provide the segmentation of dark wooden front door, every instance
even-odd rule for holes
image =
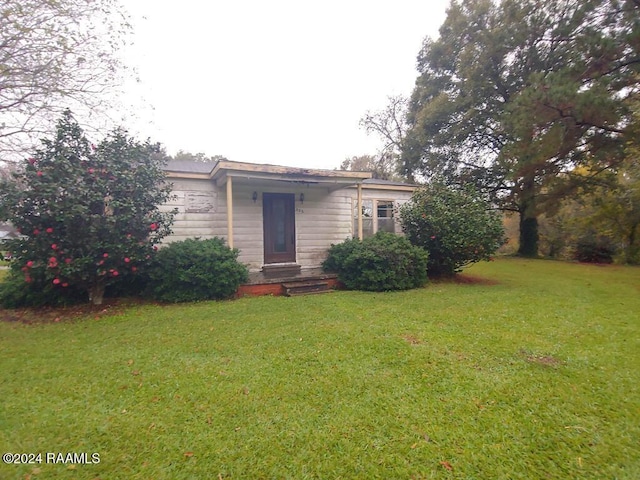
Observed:
[[[292,262],[296,262],[295,227],[295,198],[293,194],[263,193],[264,258],[264,264]]]

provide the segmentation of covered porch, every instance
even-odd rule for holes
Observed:
[[[276,277],[284,278],[315,275],[331,243],[337,243],[351,236],[363,237],[363,209],[362,182],[372,176],[369,172],[361,172],[321,170],[225,161],[219,161],[209,175],[219,192],[224,195],[220,202],[226,225],[226,239],[229,246],[240,250],[240,261],[248,265],[252,273],[261,272],[270,283],[263,283],[274,288]],[[342,193],[348,188],[352,191],[356,190],[355,206],[349,196]],[[354,209],[359,213],[355,228],[352,229]]]

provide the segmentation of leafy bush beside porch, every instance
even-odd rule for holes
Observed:
[[[361,241],[357,239],[349,239],[342,243],[332,245],[323,266],[326,271],[336,272],[340,281],[350,290],[378,291],[406,290],[423,286],[427,281],[427,269],[428,253],[421,248],[413,246],[406,238],[388,232],[380,232]]]

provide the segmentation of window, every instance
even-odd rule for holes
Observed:
[[[374,200],[368,199],[362,201],[363,235],[364,238],[369,237],[380,231],[385,231],[395,233],[394,202],[387,200]],[[353,227],[354,237],[358,236],[358,207],[357,200],[354,200],[353,217]]]
[[[395,233],[395,222],[393,214],[394,206],[393,201],[377,201],[377,231],[384,231],[392,233]]]

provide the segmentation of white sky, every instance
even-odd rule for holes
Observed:
[[[128,63],[137,69],[140,83],[127,86],[127,97],[135,107],[137,120],[126,123],[132,133],[161,142],[171,155],[180,149],[193,153],[218,154],[237,161],[332,169],[347,157],[375,153],[381,141],[374,136],[367,136],[358,121],[366,112],[383,109],[389,95],[410,94],[417,75],[415,59],[426,36],[436,37],[450,0],[327,0],[321,1],[261,0],[122,0],[134,23],[134,44],[128,52]]]

